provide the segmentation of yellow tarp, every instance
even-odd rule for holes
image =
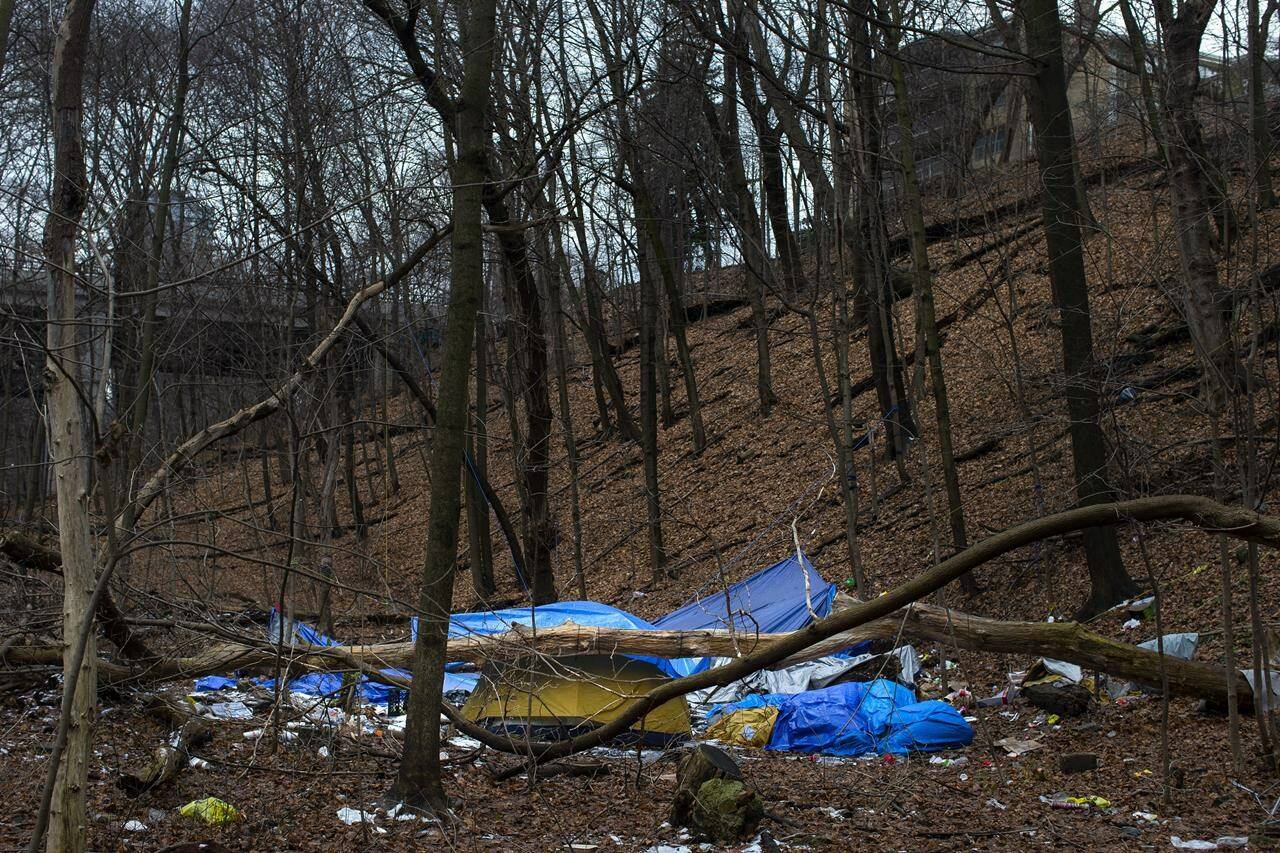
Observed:
[[[779,711],[775,706],[740,709],[720,717],[706,730],[706,737],[730,745],[763,748],[768,745]]]
[[[651,663],[623,657],[595,655],[550,659],[525,660],[486,668],[477,687],[462,709],[467,719],[487,726],[573,729],[598,726],[611,722],[628,703],[670,679]],[[683,697],[659,705],[632,727],[631,731],[649,740],[672,740],[690,735],[691,727],[687,704]]]

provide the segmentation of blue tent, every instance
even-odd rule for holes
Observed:
[[[938,700],[918,702],[910,689],[889,680],[880,679],[870,682],[850,682],[793,695],[773,694],[756,695],[713,709],[711,718],[742,708],[772,706],[780,709],[767,748],[771,750],[838,755],[859,755],[871,753],[901,753],[959,748],[972,742],[973,730],[956,709]]]

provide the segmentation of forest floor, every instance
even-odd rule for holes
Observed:
[[[884,761],[820,759],[757,751],[735,753],[772,814],[752,849],[871,849],[1170,848],[1170,836],[1199,839],[1247,835],[1275,810],[1280,784],[1256,759],[1256,722],[1242,718],[1245,766],[1233,771],[1225,720],[1181,699],[1169,704],[1168,742],[1180,783],[1165,800],[1161,784],[1161,700],[1100,704],[1088,714],[1052,725],[1028,705],[974,710],[976,739],[960,765],[930,764],[926,755]],[[688,328],[711,446],[695,457],[679,381],[672,393],[677,419],[660,436],[664,532],[677,577],[652,577],[648,569],[639,450],[595,435],[589,367],[578,364],[569,387],[581,455],[582,547],[587,596],[654,619],[703,591],[743,578],[794,551],[793,535],[826,579],[844,584],[851,572],[808,334],[802,318],[781,312],[770,328],[776,410],[762,418],[756,408],[754,340],[746,307],[696,322]],[[214,839],[236,850],[404,849],[415,844],[473,849],[638,849],[690,843],[664,822],[674,786],[674,762],[615,755],[605,776],[495,782],[490,771],[504,759],[453,747],[448,790],[458,801],[459,823],[447,828],[389,821],[344,827],[336,810],[373,807],[394,775],[396,745],[390,737],[365,737],[321,758],[314,743],[290,744],[273,753],[244,739],[231,722],[200,753],[212,767],[185,772],[171,787],[131,800],[113,786],[112,769],[158,744],[167,734],[123,697],[107,697],[97,726],[89,796],[92,849],[153,849],[178,840]],[[1039,230],[1017,235],[1038,214],[1031,173],[1009,169],[959,201],[935,200],[935,222],[968,224],[931,244],[939,318],[948,318],[943,352],[970,540],[1074,502],[1055,324]],[[1214,493],[1207,420],[1198,407],[1194,353],[1178,317],[1178,256],[1164,185],[1140,154],[1092,153],[1086,168],[1099,229],[1088,245],[1091,306],[1115,481],[1125,494]],[[217,612],[269,608],[278,596],[284,539],[269,520],[257,464],[245,446],[243,461],[209,463],[171,502],[177,521],[156,520],[174,543],[127,568],[128,607],[157,616],[217,620]],[[302,559],[331,548],[337,635],[348,640],[405,637],[405,623],[375,618],[412,609],[425,545],[428,486],[421,462],[422,431],[407,429],[392,442],[401,489],[391,493],[386,463],[371,459],[368,537],[319,541]],[[859,474],[864,491],[859,546],[872,597],[928,567],[947,536],[940,484],[925,485],[924,460],[936,452],[931,405],[916,411],[922,439],[907,460],[908,485],[882,455],[861,451]],[[1157,577],[1163,590],[1165,630],[1201,633],[1200,659],[1222,659],[1218,540],[1177,524],[1120,529],[1125,562],[1134,578]],[[1080,540],[1069,537],[986,564],[975,573],[983,590],[971,600],[948,588],[947,604],[986,616],[1039,621],[1069,618],[1088,591]],[[0,737],[0,792],[9,806],[0,818],[0,848],[25,842],[52,732],[54,696],[47,690],[13,698]],[[1226,287],[1242,288],[1280,261],[1280,211],[1270,211],[1221,269]],[[1031,658],[950,651],[949,685],[988,697]],[[1275,335],[1255,328],[1260,346],[1258,425],[1268,466],[1277,458]],[[554,557],[561,597],[575,596],[565,456],[557,443],[552,495],[563,540]],[[490,412],[491,478],[509,507],[515,506],[506,416],[496,407]],[[219,796],[245,813],[242,822],[207,830],[175,814],[178,806],[204,796]],[[1260,600],[1269,624],[1280,619],[1280,558],[1263,551]],[[494,553],[503,604],[522,600],[495,530]],[[1230,549],[1235,613],[1247,625],[1247,568]],[[1151,623],[1128,631],[1109,613],[1090,627],[1128,642],[1153,638]],[[1104,797],[1109,807],[1062,811],[1039,799],[1061,793]],[[913,351],[914,311],[909,298],[894,306],[900,352]],[[1099,770],[1069,777],[1058,770],[1058,755],[1097,752]],[[1042,748],[1014,759],[992,743],[1033,732]],[[410,400],[397,397],[383,414],[394,423],[418,424]],[[855,415],[868,424],[878,416],[875,394],[859,395]],[[466,573],[459,573],[455,610],[476,603]],[[865,338],[853,345],[854,381],[868,373]],[[315,591],[306,583],[294,592],[298,611],[318,609]],[[630,392],[639,369],[633,349],[619,360]],[[275,484],[276,518],[287,508],[288,492]],[[1244,666],[1248,647],[1243,634],[1232,650]],[[1227,468],[1235,484],[1234,443],[1228,443]],[[175,653],[204,641],[173,638]]]

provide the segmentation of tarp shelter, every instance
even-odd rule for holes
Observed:
[[[623,656],[585,655],[554,659],[538,658],[501,665],[491,665],[483,669],[479,684],[461,711],[468,719],[490,729],[536,740],[561,740],[611,722],[632,701],[670,678],[652,662]],[[659,705],[630,728],[629,735],[620,740],[662,747],[688,738],[691,732],[688,708],[683,696]]]
[[[823,579],[803,554],[790,556],[725,589],[706,587],[686,604],[656,621],[655,627],[666,630],[729,629],[753,633],[789,632],[803,628],[816,618],[825,618],[830,612],[837,588]],[[693,671],[706,670],[712,663],[712,659],[702,659]]]
[[[756,695],[712,710],[713,720],[743,708],[777,707],[778,713],[767,748],[771,750],[836,755],[859,755],[873,753],[901,754],[913,751],[931,751],[963,747],[972,742],[973,731],[960,713],[948,704],[935,700],[918,702],[912,690],[889,680],[879,679],[871,682],[850,682],[793,695],[772,694]]]

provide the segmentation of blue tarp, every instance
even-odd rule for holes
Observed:
[[[523,607],[453,614],[450,619],[448,637],[461,637],[500,634],[511,630],[515,626],[551,628],[571,622],[582,626],[627,629],[652,630],[654,625],[634,615],[602,603],[587,601],[569,601],[534,607]],[[653,663],[666,674],[675,677],[689,674],[704,666],[702,659],[686,659],[668,660],[643,656],[631,656]],[[411,621],[411,637],[416,640],[418,621],[415,616]]]
[[[799,629],[811,621],[805,588],[806,573],[809,581],[809,602],[818,618],[828,616],[837,587],[824,581],[806,558],[791,556],[728,588],[729,607],[723,590],[694,598],[677,610],[652,623],[614,607],[592,601],[570,601],[541,606],[452,614],[449,625],[449,637],[499,634],[518,626],[548,628],[571,622],[582,626],[648,630],[654,629],[685,630],[728,627],[731,612],[735,629],[754,632],[781,632]],[[341,675],[316,672],[290,681],[290,690],[318,695],[333,695],[341,689]],[[632,656],[655,664],[665,674],[678,678],[710,667],[712,658],[661,659],[643,656]],[[306,623],[292,622],[293,636],[285,639],[296,644],[330,646],[342,645]],[[451,663],[446,674],[445,692],[474,687],[475,675],[459,671],[468,665]],[[365,701],[384,704],[389,687],[361,678],[359,690]],[[266,639],[273,643],[278,637],[279,626],[274,608]],[[211,681],[197,682],[197,690],[220,689]],[[410,673],[400,670],[383,670],[387,673],[407,678]],[[418,620],[411,619],[411,638],[416,639]],[[218,682],[223,688],[234,684]]]
[[[915,751],[933,751],[967,746],[973,739],[973,730],[957,710],[938,700],[918,702],[910,689],[889,680],[879,679],[871,682],[851,682],[793,695],[769,694],[750,696],[740,701],[714,708],[710,718],[742,708],[773,706],[780,710],[767,748],[771,750],[836,755],[861,755],[871,753],[905,753]]]
[[[338,673],[310,673],[287,681],[287,688],[291,692],[322,697],[337,696],[343,688],[343,675]],[[292,636],[286,633],[285,642],[294,645],[339,646],[340,642],[327,636],[309,624],[296,620],[286,624],[286,630],[292,628]],[[373,704],[387,704],[391,691],[399,689],[361,676],[356,690],[363,701]],[[195,681],[195,692],[208,692],[236,687],[236,679],[220,676],[209,676]],[[445,692],[460,689],[469,691],[474,688],[475,679],[450,673],[446,675]],[[280,623],[277,610],[273,608],[266,634],[267,642],[279,642]],[[403,679],[411,678],[411,672],[400,669],[388,668],[379,671],[383,674]],[[268,689],[275,688],[275,679],[260,677],[254,679],[253,683]]]
[[[812,622],[809,603],[818,619],[829,615],[837,586],[825,581],[804,556],[793,555],[731,586],[726,590],[701,592],[686,604],[656,621],[654,627],[667,630],[727,629],[731,625],[737,630],[752,632],[784,632],[797,630]],[[711,662],[707,658],[694,671],[705,669]],[[808,578],[808,599],[806,599],[806,574]]]

